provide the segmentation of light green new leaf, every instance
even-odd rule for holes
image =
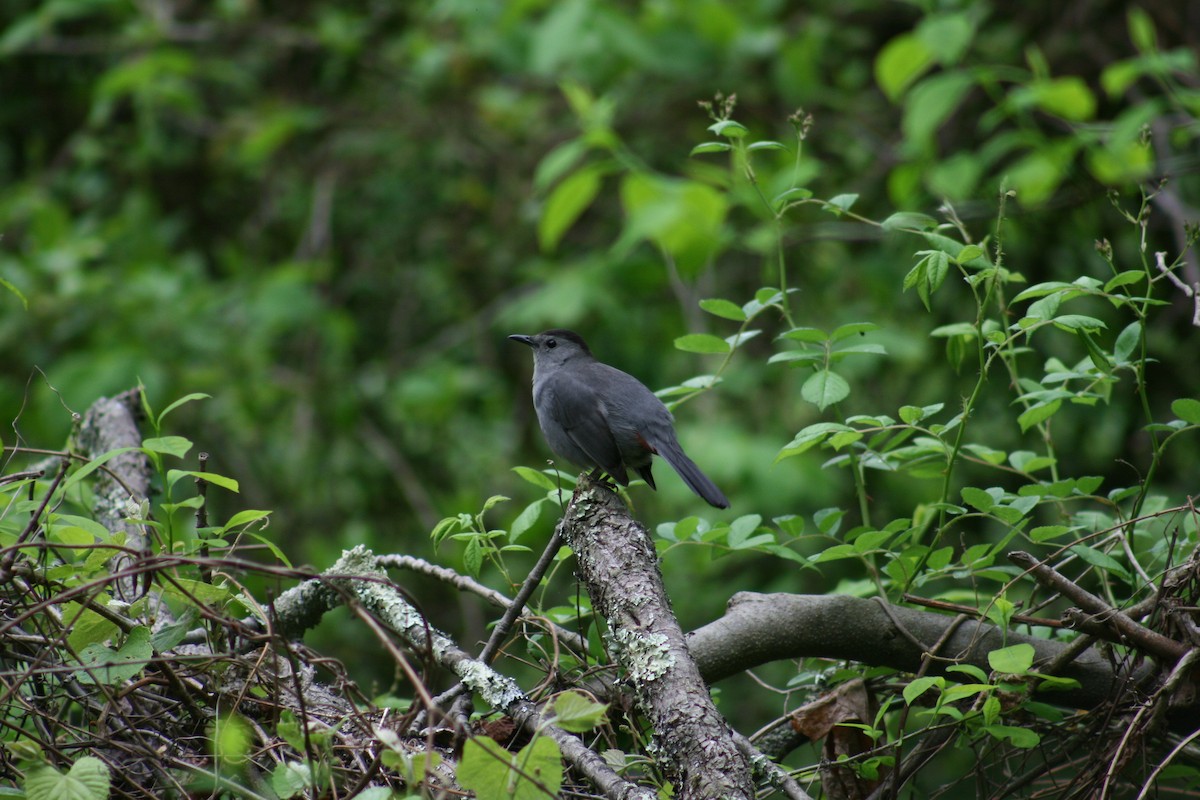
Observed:
[[[732,150],[732,145],[722,142],[706,142],[695,146],[688,155],[693,156],[710,153],[721,152],[726,152]]]
[[[807,379],[801,389],[802,398],[818,406],[822,410],[835,403],[839,402],[849,395],[850,389],[848,382],[838,374],[830,370],[820,370]]]
[[[459,784],[475,792],[477,800],[544,800],[548,796],[558,796],[562,783],[562,769],[561,754],[556,743],[548,737],[540,735],[518,753],[514,754],[504,749],[493,739],[480,736],[469,739],[465,744],[456,775]]]
[[[1171,404],[1171,411],[1180,419],[1191,424],[1200,424],[1200,401],[1190,398],[1183,398],[1175,400]]]
[[[552,706],[555,724],[567,731],[581,733],[592,730],[604,720],[608,705],[603,703],[597,703],[577,691],[567,691],[557,696]]]
[[[1022,643],[991,651],[987,654],[989,665],[995,672],[1007,674],[1022,675],[1028,672],[1032,666],[1035,653],[1033,646],[1027,643]]]
[[[875,79],[886,96],[893,101],[897,100],[907,87],[921,75],[933,66],[934,61],[928,47],[914,33],[904,33],[895,37],[885,45],[877,57],[874,66]]]
[[[78,759],[65,774],[49,765],[38,766],[27,773],[24,783],[24,788],[28,800],[107,800],[111,790],[111,779],[108,767],[97,757],[85,756]]]
[[[712,298],[699,300],[699,307],[703,310],[709,313],[722,318],[734,321],[745,321],[747,318],[746,314],[741,307],[730,301],[720,298]]]
[[[142,448],[151,452],[176,456],[182,458],[189,452],[193,445],[191,441],[181,436],[164,436],[166,437],[147,438],[142,441]]]
[[[565,233],[591,204],[601,188],[601,171],[592,165],[579,170],[561,181],[547,198],[538,227],[539,244],[543,252],[550,252],[554,250]]]
[[[691,352],[705,354],[724,354],[731,351],[730,343],[719,337],[708,334],[688,334],[675,339],[674,344],[676,348],[686,352]]]
[[[82,650],[79,655],[81,666],[88,669],[80,669],[76,676],[80,683],[90,684],[97,683],[112,685],[120,683],[139,674],[146,666],[146,662],[154,655],[150,644],[151,634],[149,628],[141,625],[130,631],[124,643],[117,651],[100,643],[89,645]]]

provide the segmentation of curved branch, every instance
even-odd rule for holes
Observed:
[[[806,657],[836,658],[916,672],[925,651],[933,648],[956,619],[949,616],[897,606],[883,608],[879,601],[843,596],[742,593],[734,595],[724,616],[690,633],[687,643],[707,681],[714,683],[742,671],[779,659]],[[987,652],[1016,643],[1027,643],[1035,647],[1035,665],[1055,658],[1069,643],[1029,637],[979,621],[964,621],[952,632],[939,652],[954,661],[938,660],[930,668],[937,673],[953,663],[969,663],[988,671]],[[1061,676],[1078,680],[1079,688],[1044,693],[1044,700],[1077,708],[1091,708],[1119,694],[1126,686],[1150,673],[1150,666],[1131,674],[1117,668],[1092,648],[1062,668]]]

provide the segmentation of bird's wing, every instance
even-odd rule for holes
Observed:
[[[593,463],[624,486],[628,483],[625,467],[619,449],[611,431],[604,404],[589,385],[584,381],[570,375],[560,374],[546,388],[552,393],[551,414],[575,445],[586,454]]]

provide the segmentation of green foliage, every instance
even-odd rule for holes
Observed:
[[[558,796],[563,786],[563,769],[560,749],[554,740],[538,731],[529,743],[514,753],[506,750],[491,738],[475,737],[466,741],[456,775],[459,783],[476,794],[482,800],[501,800],[516,798],[532,800],[549,796]],[[545,722],[576,733],[592,731],[602,721],[607,705],[593,702],[578,692],[564,692],[556,697],[551,705],[552,714]]]
[[[527,354],[504,351],[503,334],[561,325],[584,329],[603,357],[662,389],[688,449],[735,501],[729,516],[692,517],[692,498],[671,477],[629,493],[653,528],[680,616],[710,619],[735,589],[872,593],[900,602],[906,592],[965,606],[1004,627],[1047,598],[1004,559],[1018,546],[1070,569],[1074,578],[1116,606],[1140,596],[1195,543],[1193,442],[1200,420],[1190,303],[1196,229],[1177,209],[1195,207],[1196,50],[1156,9],[1073,9],[1068,28],[1088,30],[1098,46],[1079,49],[1054,3],[1013,13],[984,0],[865,16],[857,6],[705,3],[403,4],[369,8],[312,0],[281,7],[231,0],[161,15],[145,4],[17,1],[0,27],[0,303],[1,403],[13,420],[5,454],[69,440],[73,409],[143,381],[150,396],[181,398],[149,419],[143,450],[152,461],[157,494],[127,517],[180,559],[252,541],[281,562],[328,563],[342,547],[368,538],[405,551],[455,541],[468,574],[518,584],[533,540],[548,533],[572,476],[509,465],[546,457],[527,406]],[[73,465],[55,493],[35,478],[5,484],[0,544],[28,560],[53,548],[47,575],[67,593],[104,580],[124,541],[91,518],[91,483],[122,450]],[[96,609],[113,601],[105,591],[62,604],[69,646],[99,686],[144,673],[144,659],[180,640],[200,603],[242,614],[253,604],[233,582],[210,582],[188,565],[162,590],[185,614],[171,631],[122,630]],[[1054,741],[1056,719],[1023,696],[997,709],[1000,676],[968,675],[941,685],[935,720],[1019,749]],[[326,787],[315,752],[271,774],[280,796]],[[895,705],[881,704],[880,742],[903,741]],[[542,611],[567,623],[573,607],[550,585]],[[19,540],[35,511],[47,544]],[[999,674],[1032,677],[1018,662],[992,665]],[[773,707],[764,701],[738,705],[747,716]],[[910,691],[873,676],[893,698]]]
[[[27,771],[23,786],[28,800],[106,800],[110,795],[111,776],[108,767],[96,757],[84,756],[76,760],[67,771],[63,772],[47,764],[33,767]]]

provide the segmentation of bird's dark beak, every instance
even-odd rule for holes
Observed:
[[[531,347],[535,347],[534,341],[532,336],[519,334],[515,334],[507,337],[509,339],[523,343]]]

